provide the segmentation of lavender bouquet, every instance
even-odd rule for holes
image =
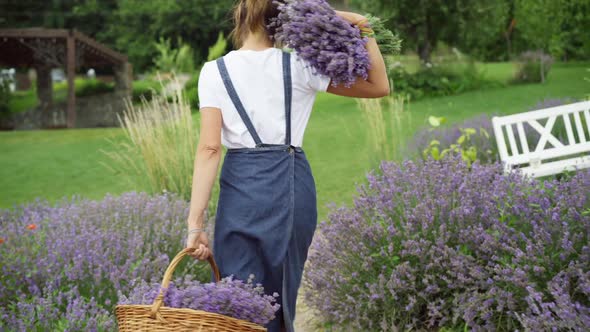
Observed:
[[[177,279],[169,285],[164,294],[164,305],[173,308],[186,308],[216,313],[261,325],[265,325],[275,318],[275,312],[279,309],[280,305],[276,303],[277,293],[272,296],[264,294],[264,290],[260,284],[253,285],[251,278],[246,282],[228,277],[223,279],[218,283],[201,283],[194,280],[189,276]],[[161,286],[158,282],[149,284],[143,280],[138,279],[129,295],[119,294],[119,304],[136,304],[151,305],[161,290]]]
[[[287,0],[276,3],[280,14],[269,24],[275,31],[273,38],[277,41],[293,49],[319,73],[330,77],[334,86],[341,84],[349,88],[356,80],[358,76],[367,80],[370,63],[366,45],[368,38],[362,33],[358,26],[353,25],[338,15],[326,0]],[[375,30],[377,41],[387,42],[390,46],[380,45],[380,49],[395,50],[399,51],[399,39],[388,30],[383,28],[381,22],[371,17],[368,24],[380,24]]]
[[[401,53],[401,47],[402,41],[397,34],[386,28],[384,24],[387,21],[375,16],[370,14],[366,14],[365,17],[367,18],[369,25],[374,32],[375,36],[374,36],[382,54],[385,55],[397,55]]]

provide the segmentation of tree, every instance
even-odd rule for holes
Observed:
[[[566,60],[571,58],[588,59],[590,52],[590,35],[588,31],[590,24],[590,0],[515,0],[515,17],[518,23],[517,28],[523,40],[522,50],[531,49],[542,49],[557,58],[562,58]]]
[[[486,61],[491,61],[505,60],[509,58],[510,48],[506,38],[511,38],[510,29],[511,22],[509,0],[483,1],[474,1],[464,0],[462,1],[457,1],[456,7],[458,11],[455,17],[449,17],[448,30],[444,31],[441,40],[464,51],[474,58]]]
[[[71,21],[70,28],[74,28],[96,39],[101,42],[113,47],[115,46],[115,37],[112,33],[112,25],[119,24],[121,23],[113,20],[114,13],[118,10],[118,0],[86,0],[84,1],[77,1],[73,7],[71,13],[72,18]]]
[[[46,1],[0,1],[0,27],[5,28],[37,27],[56,28],[64,28],[68,26],[71,15],[69,15],[73,6],[73,0],[50,0]]]
[[[154,65],[153,60],[157,52],[155,44],[160,38],[168,38],[173,41],[172,47],[177,48],[182,45],[176,45],[176,40],[183,40],[194,49],[195,64],[206,60],[208,47],[215,43],[219,32],[229,33],[232,24],[229,16],[234,0],[184,0],[180,1],[158,0],[145,1],[141,0],[49,0],[47,1],[0,1],[0,27],[7,28],[35,27],[76,29],[127,55],[137,71],[147,70]]]
[[[119,7],[114,17],[112,36],[118,49],[125,50],[136,68],[145,69],[154,65],[153,60],[157,52],[154,42],[164,37],[172,40],[172,48],[180,48],[176,41],[181,40],[191,46],[194,51],[195,63],[200,63],[206,60],[209,46],[213,45],[216,41],[220,31],[228,33],[231,28],[231,21],[229,15],[233,4],[233,0],[219,0],[215,1],[205,0],[161,1],[118,0]]]
[[[414,48],[423,62],[430,62],[431,53],[439,41],[443,41],[451,45],[464,44],[477,44],[478,36],[480,41],[495,36],[501,37],[502,25],[500,18],[504,12],[505,1],[469,0],[353,0],[352,4],[363,10],[375,13],[382,17],[389,18],[388,24],[390,29],[398,31],[405,42],[405,46]]]

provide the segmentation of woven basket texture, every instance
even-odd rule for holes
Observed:
[[[117,305],[115,310],[119,331],[126,332],[146,331],[151,332],[183,331],[222,332],[238,332],[267,331],[264,327],[250,322],[219,314],[185,308],[173,308],[162,306],[163,302],[163,294],[162,290],[152,305]],[[174,270],[183,257],[187,256],[189,252],[195,249],[187,248],[176,255],[169,265],[164,275],[162,284],[163,288],[168,288]],[[211,256],[208,260],[218,282],[220,279],[220,275],[216,264]]]

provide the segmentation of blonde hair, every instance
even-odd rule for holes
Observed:
[[[239,0],[236,4],[233,10],[234,28],[230,35],[233,43],[236,48],[241,46],[249,33],[257,33],[264,32],[268,34],[271,39],[274,34],[274,29],[270,29],[267,27],[270,22],[270,20],[278,15],[277,5],[271,0]]]

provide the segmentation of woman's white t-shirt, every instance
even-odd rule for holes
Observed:
[[[228,52],[224,59],[227,69],[236,91],[262,142],[266,144],[285,144],[285,107],[282,62],[282,50],[277,48],[270,48],[262,51],[242,50]],[[222,132],[222,144],[228,148],[236,148],[255,147],[255,143],[238,113],[227,92],[215,61],[206,62],[201,71],[198,84],[199,108],[213,107],[221,109],[223,121]],[[291,141],[292,146],[302,146],[304,133],[310,116],[317,92],[326,91],[330,82],[329,77],[314,73],[310,65],[292,52],[291,59],[292,88]]]

